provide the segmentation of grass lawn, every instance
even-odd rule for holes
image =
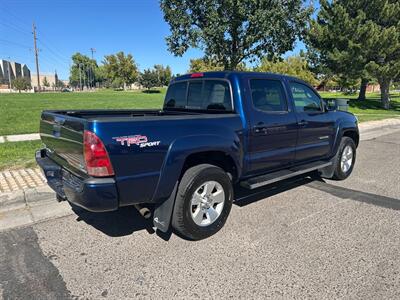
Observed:
[[[386,110],[382,108],[380,100],[380,93],[371,93],[367,94],[367,99],[364,101],[357,101],[358,94],[350,95],[345,95],[341,93],[334,93],[322,92],[320,93],[323,98],[339,98],[350,99],[349,104],[349,111],[355,114],[358,118],[360,122],[363,122],[373,120],[377,120],[389,118],[400,117],[400,93],[392,93],[390,97],[392,101],[390,110]]]
[[[61,109],[89,109],[146,108],[161,108],[165,93],[165,88],[159,93],[145,93],[138,91],[131,92],[116,91],[80,92],[63,93],[17,94],[0,94],[0,136],[5,135],[27,133],[35,133],[39,131],[39,125],[40,115],[42,110]]]
[[[36,165],[35,158],[35,151],[41,148],[42,144],[41,141],[30,141],[26,142],[8,142],[0,144],[0,171],[6,169],[18,168],[25,167],[32,167]]]

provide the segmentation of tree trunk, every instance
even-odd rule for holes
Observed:
[[[385,109],[390,109],[389,89],[390,85],[390,80],[385,78],[379,81],[381,93],[381,101],[384,108]]]
[[[369,80],[364,78],[362,78],[361,82],[359,95],[358,98],[359,101],[364,101],[366,98],[366,91],[368,84]]]

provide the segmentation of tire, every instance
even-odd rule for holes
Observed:
[[[190,168],[185,172],[179,184],[172,217],[172,226],[178,234],[184,238],[192,240],[200,240],[208,237],[218,232],[224,225],[227,219],[231,209],[233,198],[233,190],[231,180],[227,173],[220,168],[209,164],[202,164]]]
[[[332,178],[336,180],[343,180],[350,176],[353,170],[355,164],[356,156],[356,147],[354,142],[351,138],[347,137],[343,137],[339,146],[335,161],[334,173]],[[351,161],[349,163],[348,159],[351,157]],[[347,163],[342,162],[347,159]],[[349,154],[350,152],[351,150],[351,155]]]

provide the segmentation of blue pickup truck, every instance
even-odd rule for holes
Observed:
[[[234,184],[249,189],[254,189],[285,179],[318,170],[324,177],[342,180],[348,177],[353,170],[359,138],[356,116],[328,105],[310,85],[296,78],[276,74],[245,72],[224,72],[189,73],[174,79],[168,88],[162,110],[80,110],[44,111],[41,116],[40,135],[46,147],[36,152],[36,160],[46,176],[48,183],[56,192],[59,200],[65,200],[93,212],[113,211],[125,206],[134,205],[146,217],[152,217],[154,226],[165,233],[172,226],[177,233],[189,239],[197,240],[205,238],[217,232],[226,223],[234,198],[233,191]]]

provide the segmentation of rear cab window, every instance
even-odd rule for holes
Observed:
[[[210,111],[233,112],[232,100],[230,86],[228,82],[224,80],[214,79],[195,79],[197,80],[179,81],[174,83],[169,86],[165,100],[164,109],[182,109],[193,110]]]

